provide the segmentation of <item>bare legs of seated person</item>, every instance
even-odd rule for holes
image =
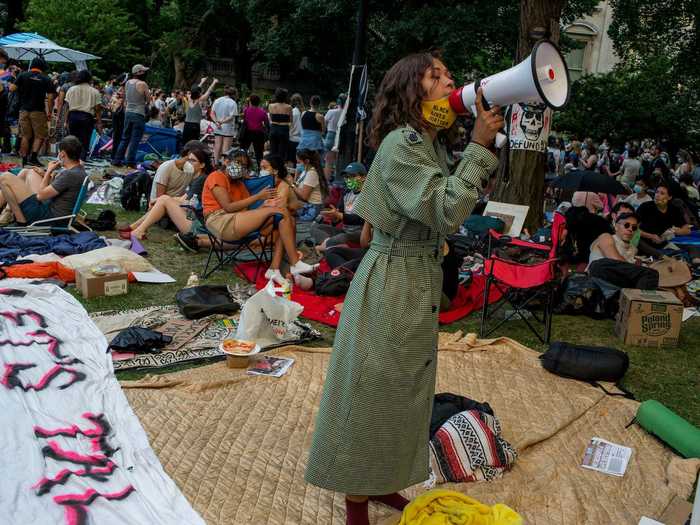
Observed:
[[[285,255],[290,265],[290,273],[294,275],[312,272],[315,268],[303,261],[296,249],[296,239],[295,222],[286,208],[268,207],[263,206],[252,210],[239,211],[234,214],[235,219],[231,222],[230,231],[223,231],[221,236],[222,240],[234,241],[240,239],[261,228],[271,216],[281,215],[281,219],[278,223],[278,232],[274,238],[273,252],[270,266],[265,275],[265,279],[271,279],[279,285],[289,284],[280,271],[282,260]]]
[[[156,199],[153,205],[147,213],[130,226],[133,236],[140,240],[144,238],[148,229],[159,221],[165,217],[169,217],[181,233],[185,234],[191,231],[193,223],[187,216],[187,210],[181,206],[185,201],[179,198],[173,197],[166,195],[162,195]],[[196,237],[198,246],[209,246],[209,238],[205,235],[200,235]]]
[[[41,183],[43,179],[44,171],[40,168],[36,169],[28,168],[23,170],[16,176],[9,172],[6,172],[0,175],[0,211],[7,207],[7,213],[12,215],[17,223],[27,223],[26,218],[21,210],[20,203],[32,195],[38,193],[41,189]],[[7,215],[8,220],[3,222],[11,222],[12,218]]]

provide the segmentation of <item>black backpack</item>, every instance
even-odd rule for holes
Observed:
[[[130,211],[140,211],[141,205],[141,200],[143,195],[148,201],[152,184],[152,176],[146,172],[138,171],[125,175],[123,184],[120,195],[120,201],[123,208]]]
[[[315,285],[315,291],[317,295],[336,296],[340,296],[346,294],[348,290],[354,274],[353,272],[341,266],[332,270],[332,271],[320,274],[317,278]]]

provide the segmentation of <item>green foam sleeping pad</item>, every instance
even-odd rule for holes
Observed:
[[[640,404],[636,417],[637,423],[643,428],[660,439],[686,458],[700,458],[700,429],[678,415],[657,401],[653,400],[647,400]]]

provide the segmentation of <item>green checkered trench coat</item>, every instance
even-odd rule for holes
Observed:
[[[308,483],[346,494],[361,495],[381,495],[398,491],[428,478],[429,426],[435,385],[438,319],[442,282],[441,259],[445,236],[454,233],[471,212],[477,199],[477,187],[496,167],[497,159],[491,152],[476,144],[469,145],[454,174],[450,176],[445,151],[427,136],[407,127],[394,130],[382,141],[354,210],[375,228],[372,243],[352,281],[344,306],[336,336],[316,423],[306,475]]]

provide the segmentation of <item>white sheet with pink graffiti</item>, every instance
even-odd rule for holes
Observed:
[[[179,524],[196,525],[204,523],[165,472],[150,446],[146,435],[115,378],[105,338],[92,322],[84,309],[70,294],[51,284],[31,285],[27,280],[7,279],[0,281],[0,523],[22,525],[37,524],[46,525]]]

